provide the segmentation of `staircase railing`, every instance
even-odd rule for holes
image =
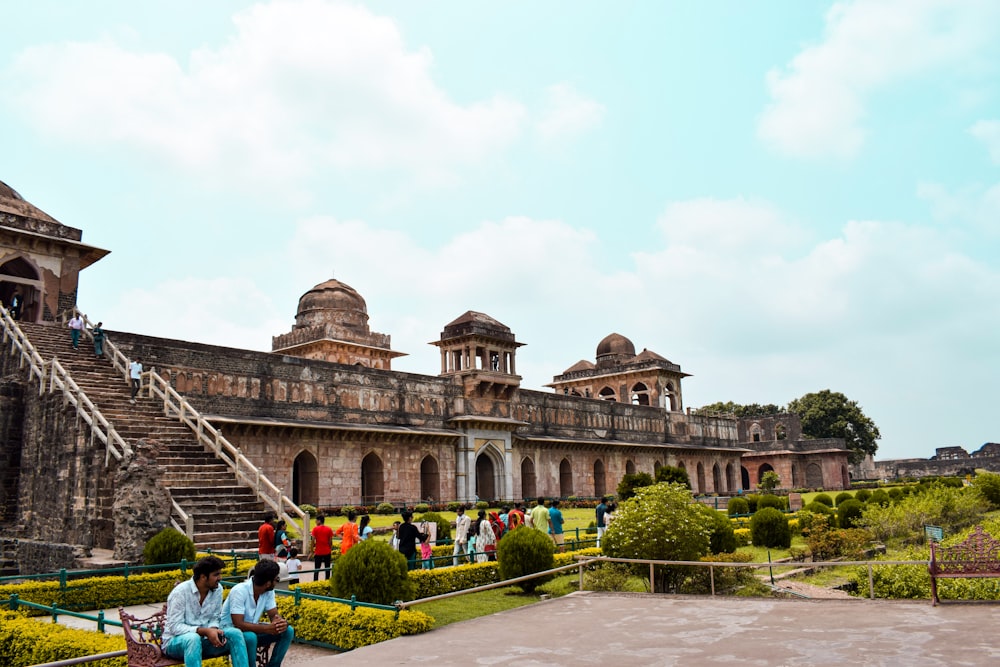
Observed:
[[[37,378],[39,385],[39,396],[46,392],[46,378],[48,378],[48,390],[51,394],[57,390],[61,391],[66,401],[76,409],[78,415],[90,428],[91,444],[96,437],[105,446],[105,465],[110,464],[110,459],[121,460],[126,453],[131,453],[132,449],[117,432],[109,421],[103,416],[55,357],[50,362],[46,363],[5,308],[0,305],[0,316],[3,322],[3,339],[11,341],[13,350],[19,353],[21,366],[29,365],[29,381]]]
[[[248,458],[213,426],[159,374],[151,370],[143,373],[149,395],[162,399],[165,415],[176,418],[190,428],[196,436],[200,444],[205,445],[233,470],[237,480],[252,489],[258,499],[268,506],[291,527],[295,527],[301,537],[303,554],[309,538],[309,516],[289,498]],[[107,337],[104,342],[105,353],[109,356],[116,370],[129,382],[129,359]],[[175,502],[174,507],[190,529],[194,523]],[[84,331],[91,338],[89,319],[75,307],[74,312],[82,316],[87,326]],[[183,532],[187,532],[175,523],[175,527]]]

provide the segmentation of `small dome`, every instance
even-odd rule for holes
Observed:
[[[303,327],[330,323],[348,327],[366,330],[368,318],[366,302],[355,289],[335,279],[331,279],[312,288],[300,298],[296,319],[296,327]]]
[[[589,361],[585,360],[581,360],[576,363],[564,371],[563,370],[563,375],[579,371],[592,370],[596,368],[595,364]]]
[[[628,338],[616,333],[612,333],[603,339],[597,346],[597,359],[609,355],[635,357],[635,348],[633,343]]]

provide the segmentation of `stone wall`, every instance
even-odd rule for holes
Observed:
[[[17,559],[20,575],[38,574],[56,572],[61,569],[76,569],[78,565],[78,560],[89,556],[88,550],[78,545],[26,539],[19,539],[17,547]]]
[[[22,440],[22,424],[24,412],[23,404],[24,386],[20,378],[0,378],[0,524],[12,524],[15,520],[17,509],[17,500]]]

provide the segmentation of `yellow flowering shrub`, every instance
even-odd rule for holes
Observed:
[[[294,627],[296,636],[301,639],[326,643],[341,649],[352,649],[407,635],[419,634],[431,630],[434,623],[433,618],[423,612],[407,610],[398,612],[360,607],[353,610],[344,604],[310,600],[302,600],[298,606],[291,597],[282,596],[277,599],[278,608],[281,614]]]

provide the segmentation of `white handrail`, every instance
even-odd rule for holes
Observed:
[[[13,348],[21,353],[22,367],[25,361],[29,364],[29,380],[36,375],[39,381],[39,395],[45,393],[46,366],[50,366],[49,379],[49,393],[53,392],[57,389],[61,390],[66,400],[76,409],[77,413],[90,428],[92,433],[104,444],[107,454],[120,461],[126,453],[131,453],[132,449],[120,436],[114,428],[79,387],[55,356],[47,365],[23,332],[4,307],[0,305],[0,316],[2,314],[4,338],[11,340]],[[109,459],[106,455],[106,464]]]
[[[200,443],[208,447],[233,470],[237,480],[251,488],[258,499],[270,507],[290,526],[296,527],[302,539],[302,550],[304,554],[308,541],[309,518],[307,514],[303,511],[275,485],[247,458],[201,415],[186,399],[176,392],[162,376],[152,370],[143,373],[150,395],[163,399],[164,414],[176,418],[190,428]],[[129,382],[129,360],[114,343],[106,338],[103,349],[110,355],[114,367],[122,374],[124,379]],[[82,316],[86,325],[83,333],[92,338],[90,323],[87,317],[74,307],[72,311]],[[182,518],[188,518],[182,512]]]

